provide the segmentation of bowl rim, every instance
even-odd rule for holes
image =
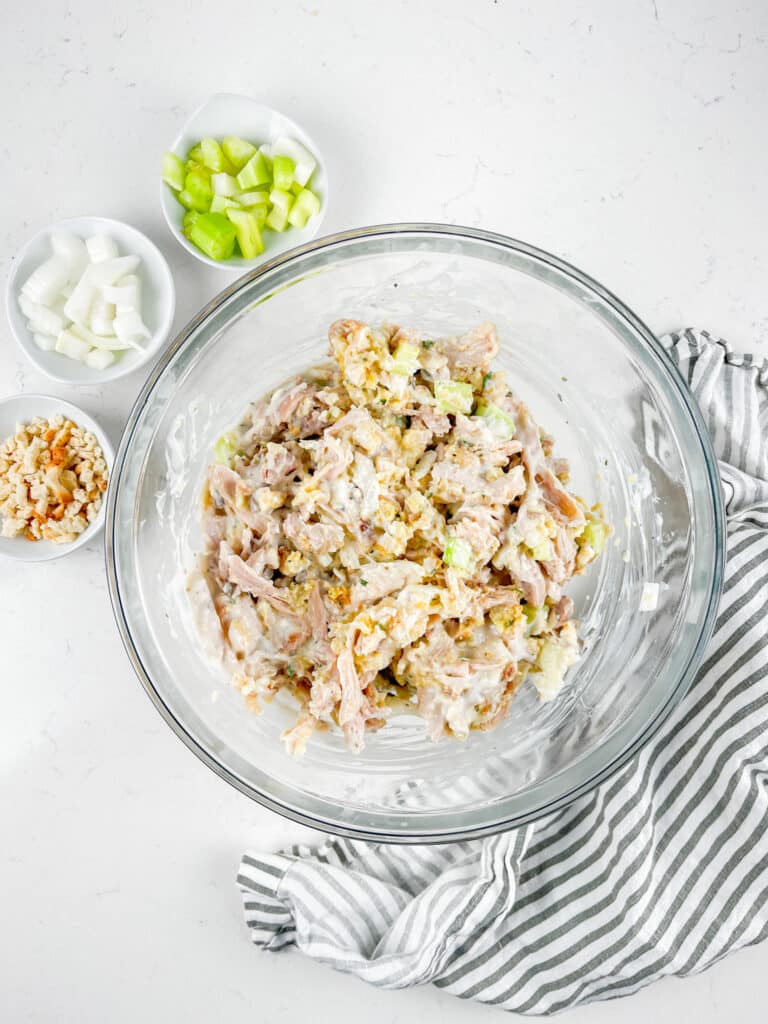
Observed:
[[[102,449],[109,474],[108,486],[110,484],[116,460],[116,452],[109,437],[100,422],[85,410],[65,399],[41,393],[31,393],[21,392],[0,399],[0,409],[16,402],[47,402],[59,407],[77,423],[94,433]],[[67,544],[50,546],[49,553],[40,558],[28,558],[21,554],[13,554],[0,550],[0,563],[4,560],[34,564],[48,562],[63,558],[96,538],[105,524],[107,503],[107,496],[105,496],[97,517],[75,540]]]
[[[702,415],[682,375],[652,331],[618,297],[581,270],[545,250],[502,234],[472,227],[425,222],[404,222],[372,225],[327,235],[281,254],[252,269],[216,295],[184,326],[153,368],[131,410],[118,449],[107,501],[105,540],[105,558],[110,598],[121,639],[135,672],[150,699],[173,731],[200,760],[225,781],[259,804],[297,823],[336,835],[368,841],[406,845],[463,841],[501,833],[537,820],[564,808],[611,777],[649,742],[690,687],[713,632],[723,584],[725,560],[725,514],[714,448]],[[326,819],[286,804],[247,783],[214,758],[167,706],[144,666],[133,640],[122,603],[116,568],[115,514],[122,481],[125,457],[143,407],[169,362],[197,329],[240,290],[285,264],[299,261],[305,256],[349,242],[408,234],[425,237],[444,236],[495,245],[537,259],[598,295],[655,354],[689,417],[700,445],[712,505],[714,550],[710,587],[699,635],[675,685],[635,737],[583,781],[531,810],[478,825],[446,827],[416,832],[395,831],[385,832]]]
[[[176,310],[176,296],[174,279],[167,260],[157,244],[138,228],[128,222],[106,216],[85,214],[69,217],[56,221],[37,231],[26,240],[16,254],[6,283],[5,298],[6,315],[10,329],[19,348],[36,369],[55,382],[75,387],[91,387],[102,386],[129,375],[143,366],[160,350],[170,334]],[[137,361],[125,365],[121,360],[92,378],[82,380],[54,372],[39,359],[31,334],[24,325],[23,329],[17,326],[20,319],[15,303],[22,263],[33,245],[56,230],[69,230],[76,234],[81,234],[83,221],[108,230],[112,226],[138,236],[147,247],[152,250],[162,271],[162,277],[152,281],[162,295],[162,321]]]
[[[325,192],[319,213],[312,219],[312,229],[308,234],[306,244],[310,244],[320,230],[328,207],[330,190],[327,162],[314,137],[294,118],[273,107],[247,95],[229,92],[213,93],[191,113],[177,133],[167,152],[172,152],[181,157],[182,141],[188,130],[189,125],[214,101],[228,99],[240,101],[246,101],[271,116],[281,118],[292,126],[315,157],[318,165],[322,170],[325,180]],[[169,187],[160,179],[160,202],[162,213],[169,230],[179,244],[190,254],[203,263],[215,269],[231,273],[238,273],[262,267],[265,261],[273,258],[263,253],[251,260],[247,260],[243,257],[236,257],[236,261],[228,260],[219,261],[212,259],[191,243],[173,221],[170,212],[173,208]],[[293,249],[285,249],[278,255],[285,255]]]

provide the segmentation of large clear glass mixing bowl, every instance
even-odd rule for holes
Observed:
[[[702,422],[685,384],[651,333],[621,302],[584,274],[546,253],[499,235],[441,225],[391,225],[338,234],[295,250],[246,275],[210,302],[174,341],[143,388],[124,432],[110,488],[107,525],[108,571],[117,621],[134,668],[151,698],[181,739],[222,777],[269,808],[322,829],[375,840],[413,842],[467,838],[506,829],[549,812],[604,780],[649,739],[687,690],[713,626],[722,577],[723,521],[715,459]],[[278,737],[296,714],[286,697],[256,716],[200,651],[184,593],[184,576],[200,546],[198,511],[202,479],[215,439],[238,419],[248,402],[326,355],[328,324],[340,317],[415,324],[434,334],[459,332],[484,319],[496,321],[501,341],[500,361],[514,388],[556,440],[556,452],[571,459],[573,487],[590,502],[600,500],[615,531],[603,556],[569,591],[575,600],[585,650],[557,700],[540,704],[532,684],[520,688],[507,719],[493,732],[472,734],[466,742],[426,740],[422,720],[405,714],[368,738],[364,753],[352,755],[334,731],[314,736],[301,760],[287,756]],[[659,583],[657,608],[641,612],[643,586]]]

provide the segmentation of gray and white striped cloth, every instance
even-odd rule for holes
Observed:
[[[590,1001],[628,995],[661,976],[697,973],[738,948],[768,936],[768,364],[734,354],[726,343],[691,329],[661,339],[699,401],[718,454],[728,521],[728,553],[725,587],[713,640],[694,685],[652,743],[605,784],[553,816],[507,834],[467,843],[410,847],[375,845],[333,838],[314,850],[300,846],[280,854],[246,853],[238,878],[252,941],[267,951],[297,948],[313,958],[379,986],[397,988],[431,982],[452,993],[528,1014],[547,1014]]]

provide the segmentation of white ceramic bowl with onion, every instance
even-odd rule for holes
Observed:
[[[136,370],[157,356],[170,332],[175,311],[175,287],[167,261],[154,243],[137,229],[125,223],[105,217],[87,216],[62,220],[40,231],[25,244],[15,259],[7,285],[6,306],[11,329],[20,347],[30,361],[44,374],[57,382],[79,386],[97,385],[120,378]],[[39,347],[28,324],[29,320],[18,302],[24,283],[52,254],[51,235],[68,233],[85,240],[102,235],[113,240],[120,256],[136,255],[140,263],[133,272],[139,280],[141,292],[141,314],[150,337],[141,338],[140,347],[127,349],[114,363],[100,370],[54,350],[46,351]]]
[[[110,479],[114,462],[114,449],[109,438],[101,426],[83,410],[69,402],[52,396],[36,394],[21,394],[0,400],[0,446],[8,438],[15,434],[17,425],[28,423],[36,418],[50,419],[57,414],[61,414],[94,435],[101,447]],[[105,512],[107,502],[105,493],[97,516],[93,522],[70,543],[55,543],[49,540],[30,541],[22,536],[0,537],[0,558],[31,562],[49,561],[66,555],[85,545],[98,536],[104,526]]]
[[[161,205],[168,226],[179,243],[196,258],[217,269],[242,273],[284,252],[307,243],[317,235],[327,209],[329,193],[326,164],[318,145],[301,126],[287,116],[248,97],[224,93],[214,95],[191,116],[169,148],[183,161],[192,147],[208,136],[219,141],[227,136],[239,136],[255,145],[270,144],[282,136],[295,140],[308,150],[317,162],[308,187],[321,199],[320,211],[302,228],[291,227],[282,232],[264,231],[264,252],[251,260],[235,255],[225,260],[213,260],[188,240],[183,231],[183,218],[187,211],[178,201],[173,190],[161,180]]]

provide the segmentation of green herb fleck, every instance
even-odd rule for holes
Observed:
[[[294,677],[296,673],[294,668],[290,663],[287,667],[286,673],[290,679]]]
[[[366,586],[368,585],[368,581],[366,579],[362,578],[360,578],[360,581],[359,581],[362,586]]]
[[[422,341],[422,346],[427,349],[431,349],[435,345],[435,341],[430,339],[426,339]]]
[[[485,390],[488,384],[493,376],[493,372],[488,372],[483,376],[482,385],[482,390]]]

